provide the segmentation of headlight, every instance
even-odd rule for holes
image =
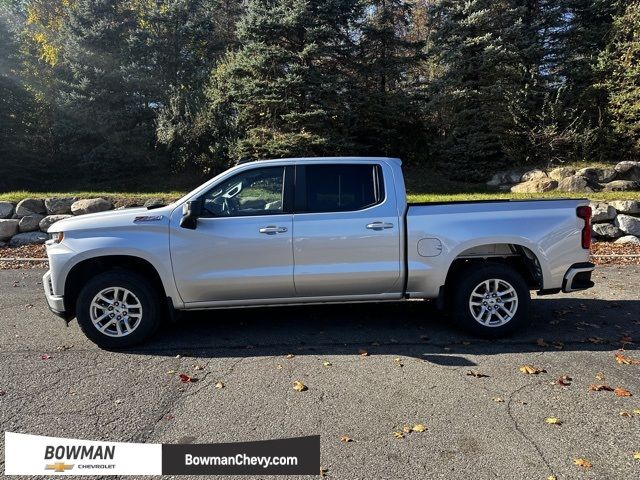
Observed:
[[[46,243],[47,245],[58,244],[63,241],[64,237],[64,233],[62,232],[55,232],[49,234],[49,239]]]

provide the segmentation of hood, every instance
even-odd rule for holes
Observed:
[[[77,216],[59,221],[53,224],[49,229],[49,233],[62,231],[63,232],[101,228],[106,228],[129,227],[137,224],[142,225],[153,225],[168,224],[169,216],[176,205],[171,205],[166,207],[156,208],[150,210],[146,208],[127,208]],[[150,219],[147,221],[139,217],[163,217],[160,219]]]

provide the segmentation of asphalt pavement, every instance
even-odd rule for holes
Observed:
[[[320,434],[321,438],[321,463],[329,479],[529,479],[640,479],[640,460],[633,458],[640,447],[640,364],[617,363],[614,355],[624,346],[623,358],[640,359],[640,266],[609,266],[596,269],[596,287],[585,292],[534,298],[532,325],[511,338],[494,341],[476,339],[458,331],[427,302],[420,302],[223,310],[187,314],[179,323],[165,326],[151,342],[126,352],[105,352],[86,340],[74,320],[68,327],[45,308],[40,269],[0,270],[0,395],[0,430],[80,439],[162,443],[209,443],[250,441]],[[632,396],[617,396],[613,391],[589,391],[591,383],[626,389]],[[418,423],[427,429],[397,438],[393,433]],[[526,364],[547,372],[526,375],[518,369]],[[191,374],[198,382],[181,383],[179,373]],[[302,381],[309,390],[296,392],[292,382]],[[577,467],[575,459],[589,460],[592,468]],[[561,425],[545,423],[548,417],[559,418]],[[4,438],[0,438],[0,456],[4,460]],[[554,383],[565,374],[565,386]]]

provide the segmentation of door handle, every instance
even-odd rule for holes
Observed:
[[[279,233],[284,233],[288,231],[289,230],[285,227],[280,227],[272,225],[270,225],[259,229],[259,232],[263,234],[267,234],[271,235]]]
[[[377,230],[388,229],[393,228],[394,225],[391,223],[377,221],[366,225],[366,229]]]

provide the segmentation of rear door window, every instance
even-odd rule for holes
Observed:
[[[373,164],[355,164],[349,165],[325,164],[323,165],[306,165],[304,175],[306,186],[303,197],[297,202],[302,211],[310,213],[352,211],[362,210],[381,202],[384,198],[381,166]]]

